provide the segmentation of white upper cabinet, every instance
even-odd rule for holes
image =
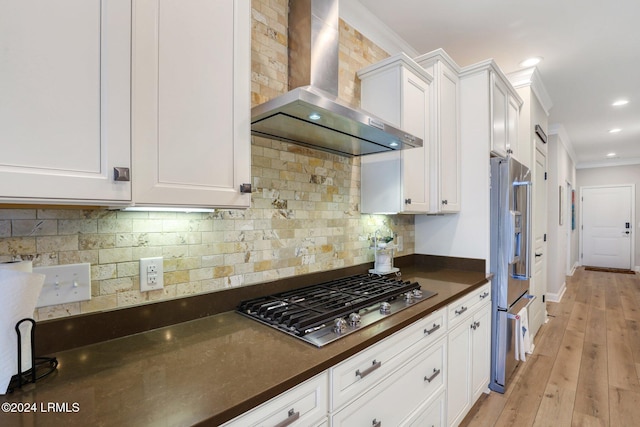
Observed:
[[[472,140],[477,144],[487,144],[491,154],[496,156],[505,157],[509,155],[519,160],[526,155],[526,149],[522,147],[519,138],[519,123],[522,100],[516,91],[493,60],[488,60],[463,68],[460,73],[461,83],[461,96],[463,108],[461,123],[462,134],[465,141]]]
[[[423,147],[370,155],[361,157],[361,212],[366,213],[427,213],[429,209],[430,179],[429,110],[429,86],[432,78],[409,57],[401,53],[359,71],[358,75],[361,80],[361,108],[401,129],[423,140]]]
[[[250,194],[239,191],[241,184],[251,184],[250,118],[250,2],[243,0],[136,0],[133,16],[132,112],[133,200],[136,205],[155,206],[246,207],[250,206]]]
[[[459,95],[459,68],[443,49],[439,49],[415,58],[416,62],[432,75],[430,112],[431,158],[431,192],[429,213],[452,213],[459,212],[461,208],[461,172],[460,167],[461,161]]]
[[[90,1],[86,0],[4,0],[0,2],[0,152],[0,201],[19,203],[46,203],[119,204],[128,203],[131,198],[131,182],[114,180],[114,168],[123,168],[123,180],[130,166],[130,56],[131,0]]]
[[[518,138],[518,128],[520,109],[522,101],[509,82],[499,70],[493,68],[490,72],[490,93],[492,110],[491,113],[492,130],[491,139],[491,152],[496,155],[502,157],[510,155],[514,158],[518,159],[522,153]]]

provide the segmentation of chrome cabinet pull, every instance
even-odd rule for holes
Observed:
[[[455,310],[455,313],[456,315],[460,315],[466,311],[467,311],[468,307],[466,307],[462,306],[460,310]]]
[[[424,329],[424,333],[425,335],[429,335],[436,331],[437,330],[442,326],[434,323],[432,328],[428,330],[426,329]]]
[[[489,292],[485,291],[484,293],[479,295],[480,299],[483,299],[487,297],[488,295],[489,297]]]
[[[474,323],[470,325],[471,329],[475,330],[480,326],[480,322],[472,322]]]
[[[375,427],[380,427],[382,426],[381,421],[377,421],[375,418],[372,422],[372,426]]]
[[[432,381],[440,374],[441,370],[439,369],[434,368],[433,373],[430,377],[425,376],[423,380],[430,383]]]
[[[275,427],[284,427],[288,426],[294,422],[294,421],[298,420],[300,416],[300,412],[294,412],[293,408],[288,411],[288,415],[287,419],[284,420],[274,426]]]
[[[355,373],[355,375],[361,377],[359,378],[363,378],[365,377],[377,369],[381,367],[382,363],[382,362],[374,360],[373,359],[372,366],[362,371],[358,370]]]

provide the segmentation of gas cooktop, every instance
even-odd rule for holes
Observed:
[[[318,347],[325,345],[437,294],[436,292],[422,290],[417,282],[402,281],[398,276],[383,276],[363,274],[330,281],[289,291],[244,301],[237,308],[237,312],[303,340]]]

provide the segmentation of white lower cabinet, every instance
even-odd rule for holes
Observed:
[[[296,426],[328,426],[327,414],[328,410],[328,373],[325,371],[248,412],[239,416],[225,424],[224,427],[251,427]]]
[[[375,387],[332,415],[332,423],[333,427],[344,426],[402,426],[416,408],[427,399],[444,388],[446,343],[443,339],[429,347],[390,375],[383,381]]]
[[[489,382],[490,370],[490,303],[488,299],[484,304],[475,305],[473,310],[466,311],[466,316],[460,318],[448,334],[448,365],[451,367],[448,372],[447,387],[447,418],[449,426],[455,426],[459,424],[471,408],[481,393],[487,390]]]

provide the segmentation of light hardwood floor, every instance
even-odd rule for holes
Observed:
[[[543,325],[534,340],[535,346],[534,354],[518,367],[504,395],[493,392],[481,397],[460,425],[469,427],[488,426],[551,426],[555,427],[614,426],[628,427],[640,425],[640,275],[586,271],[580,267],[572,277],[567,277],[567,289],[560,303],[546,303],[550,321]]]

